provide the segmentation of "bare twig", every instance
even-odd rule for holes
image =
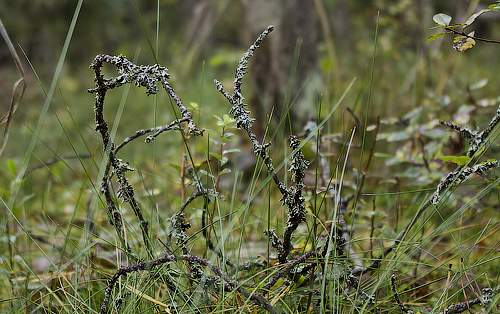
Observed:
[[[477,41],[500,44],[500,41],[492,40],[478,37],[469,35],[462,31],[458,31],[453,28],[447,27],[444,28],[444,29],[458,35],[473,39]]]
[[[80,155],[60,156],[56,156],[55,158],[45,161],[34,166],[29,169],[24,173],[23,178],[25,177],[35,170],[40,168],[47,167],[51,165],[64,160],[79,159],[83,159],[92,157],[92,155],[90,154],[84,154]]]

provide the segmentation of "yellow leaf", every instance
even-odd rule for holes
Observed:
[[[468,50],[472,48],[476,43],[474,39],[467,37],[463,36],[459,36],[454,38],[453,49],[459,52],[463,52]]]

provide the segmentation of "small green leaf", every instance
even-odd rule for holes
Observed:
[[[472,114],[476,108],[475,106],[471,105],[467,105],[463,104],[465,105],[461,105],[453,116],[454,122],[458,125],[463,125],[467,124],[470,120],[471,116],[471,112]]]
[[[441,157],[441,160],[445,162],[452,162],[456,164],[461,166],[466,164],[470,161],[470,157],[468,156],[458,156],[460,157],[454,156],[445,156]]]
[[[13,215],[17,218],[19,218],[20,210],[18,206],[14,205],[13,207],[12,205],[12,211]]]
[[[16,241],[17,237],[14,235],[10,236],[11,237],[4,236],[0,238],[0,242],[7,243],[14,243]]]
[[[230,115],[224,114],[223,117],[224,121],[226,124],[234,122],[236,122],[236,120],[229,116]]]
[[[429,28],[430,30],[437,29],[444,29],[448,27],[449,26],[443,26],[437,25],[439,26],[436,26]]]
[[[216,159],[221,160],[221,156],[218,154],[214,153],[210,153],[210,155],[216,158]]]
[[[444,35],[452,33],[450,32],[443,32],[445,33],[440,33],[433,35],[428,38],[428,41],[431,41],[436,39]]]
[[[350,211],[348,212],[346,212],[344,217],[345,221],[348,224],[346,225],[351,225],[352,223],[352,219],[351,215],[352,215]]]
[[[486,146],[482,146],[480,150],[478,152],[477,151],[475,155],[477,156],[481,154],[482,154],[482,152],[486,150]]]
[[[215,145],[219,147],[220,147],[220,145],[219,141],[216,140],[212,138],[210,138],[209,141],[213,143]]]
[[[207,170],[200,169],[199,172],[204,175],[213,179],[215,179],[215,177],[211,174],[206,171]]]
[[[454,29],[460,27],[466,26],[465,22],[460,24],[444,25],[440,25],[429,28],[430,30],[435,29]]]
[[[181,171],[181,167],[179,165],[173,164],[169,164],[168,166],[173,168],[179,171]]]
[[[383,225],[383,226],[380,230],[382,236],[389,239],[395,238],[397,235],[397,233],[391,228],[387,225]]]
[[[385,135],[386,137],[385,139],[389,142],[395,142],[404,140],[408,140],[410,138],[410,134],[405,130],[401,131],[393,132],[390,133],[384,134],[379,134],[383,140],[383,137],[381,136]]]
[[[232,149],[225,150],[223,151],[223,155],[230,153],[237,153],[241,152],[241,150],[236,148]]]
[[[498,99],[481,99],[477,101],[477,105],[480,107],[489,107],[496,106],[498,103]]]
[[[450,23],[452,19],[452,17],[443,13],[440,13],[433,16],[433,21],[438,24],[444,26],[448,26]]]
[[[194,165],[195,167],[199,167],[205,163],[207,161],[202,160],[202,161],[195,162]]]
[[[383,219],[387,217],[388,216],[387,214],[383,212],[371,211],[358,211],[357,213],[358,215],[362,215],[367,217],[372,218],[372,217],[376,219]]]
[[[222,157],[221,162],[221,166],[225,165],[228,161],[228,158],[226,157]]]
[[[225,168],[220,172],[221,176],[222,174],[231,173],[231,170],[229,168]]]
[[[454,29],[460,27],[466,26],[466,24],[464,23],[460,23],[462,24],[458,24],[448,25],[447,28]]]

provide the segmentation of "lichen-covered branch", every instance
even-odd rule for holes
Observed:
[[[412,314],[415,313],[411,310],[407,309],[403,303],[401,301],[399,297],[399,295],[396,289],[396,285],[395,284],[396,278],[394,274],[392,274],[390,278],[390,282],[391,290],[392,290],[394,294],[394,298],[396,301],[402,312],[406,314]]]
[[[290,186],[287,193],[284,194],[281,200],[286,206],[286,209],[288,217],[285,230],[283,244],[283,251],[278,253],[278,258],[280,263],[284,263],[293,246],[291,240],[293,232],[296,230],[300,223],[305,222],[306,220],[305,200],[301,192],[307,187],[303,182],[305,175],[305,170],[309,167],[309,162],[305,160],[304,156],[300,149],[300,142],[296,136],[290,136],[290,147],[293,149],[290,169],[288,171],[292,172],[292,181],[295,182],[295,186]]]
[[[498,166],[498,161],[496,160],[494,161],[490,161],[480,164],[475,165],[472,167],[464,169],[461,165],[457,170],[450,173],[439,183],[436,191],[433,196],[432,202],[435,205],[439,204],[440,196],[448,187],[458,185],[463,182],[467,180],[472,174],[476,173],[481,175],[485,175],[487,171],[492,169]]]
[[[147,143],[151,142],[160,134],[166,131],[178,129],[179,130],[182,128],[178,125],[189,120],[186,118],[175,120],[167,125],[160,127],[151,128],[139,130],[132,135],[128,137],[124,140],[116,147],[114,152],[115,154],[126,145],[132,141],[146,134],[150,133],[155,132],[154,134],[147,137],[145,141]]]
[[[283,195],[287,193],[286,188],[280,181],[276,174],[272,161],[267,151],[271,143],[260,144],[255,134],[252,130],[252,126],[255,119],[249,117],[250,112],[247,108],[247,104],[243,102],[245,98],[242,95],[241,84],[242,86],[242,79],[247,72],[249,59],[260,45],[262,41],[274,28],[273,26],[269,26],[257,39],[254,43],[245,53],[239,62],[234,81],[235,85],[233,94],[231,95],[224,91],[223,85],[218,80],[214,80],[217,90],[225,96],[232,106],[230,113],[236,121],[236,127],[246,130],[254,149],[254,154],[262,158],[268,170],[278,188]]]
[[[480,149],[486,142],[487,138],[493,130],[496,125],[500,122],[500,105],[492,119],[489,123],[487,127],[481,132],[476,131],[472,131],[465,127],[460,127],[448,122],[440,121],[440,123],[454,130],[458,130],[463,137],[467,140],[469,144],[469,150],[466,156],[473,157],[476,152],[480,150]]]
[[[276,234],[274,229],[267,229],[269,230],[264,230],[264,234],[269,238],[271,246],[276,249],[277,249],[278,252],[283,251],[283,245],[277,234]]]
[[[488,171],[499,166],[499,160],[494,160],[478,164],[468,168],[464,166],[458,166],[455,170],[446,175],[439,183],[433,196],[424,203],[420,207],[415,215],[402,231],[398,235],[388,248],[386,248],[382,254],[372,261],[368,267],[356,267],[352,272],[353,275],[360,275],[372,270],[378,269],[383,258],[397,248],[403,239],[426,209],[431,205],[435,206],[439,204],[442,193],[448,188],[452,186],[457,186],[469,178],[473,174],[485,176]],[[495,115],[483,132],[472,131],[467,128],[457,126],[451,123],[440,121],[440,123],[452,129],[457,131],[468,140],[470,146],[468,151],[467,156],[472,157],[484,146],[489,135],[497,124],[500,122],[500,106]]]
[[[154,135],[147,138],[147,142],[151,142],[159,134],[174,127],[183,122],[187,122],[190,134],[202,135],[203,131],[196,128],[191,116],[167,81],[169,75],[166,68],[156,65],[139,66],[132,63],[123,56],[113,56],[101,54],[96,56],[90,66],[95,71],[95,88],[87,90],[95,95],[94,113],[95,117],[96,131],[100,133],[103,141],[103,147],[108,157],[108,161],[101,184],[101,192],[105,195],[106,201],[108,218],[115,229],[122,245],[130,254],[131,251],[125,241],[121,215],[110,193],[109,182],[113,173],[117,175],[118,189],[117,196],[129,204],[140,223],[144,245],[152,257],[149,238],[148,222],[144,219],[140,208],[134,196],[134,190],[125,176],[128,171],[134,171],[126,163],[116,157],[118,150],[131,141],[145,134],[156,131]],[[126,140],[116,148],[110,137],[108,126],[103,114],[104,101],[107,91],[128,83],[133,83],[139,87],[145,87],[147,96],[158,92],[157,82],[160,82],[167,92],[175,101],[180,110],[182,118],[174,121],[165,127],[147,129],[138,131]],[[115,77],[105,78],[101,71],[105,62],[114,65],[119,75]]]
[[[469,142],[475,138],[478,132],[477,131],[473,131],[466,127],[460,127],[453,124],[449,122],[443,121],[439,121],[439,123],[450,128],[450,129],[458,131],[465,139],[469,141]]]
[[[317,253],[315,250],[312,250],[307,252],[300,257],[291,262],[284,267],[275,274],[268,283],[261,288],[261,293],[264,294],[268,293],[271,288],[277,283],[278,279],[288,274],[289,271],[294,267],[302,263],[303,263],[310,257]]]
[[[494,296],[498,294],[500,291],[498,288],[494,289],[488,288],[482,290],[483,292],[480,298],[476,298],[469,301],[465,301],[457,303],[454,303],[448,306],[444,311],[438,314],[455,314],[464,312],[468,310],[470,313],[470,307],[479,304],[483,305],[484,310],[479,312],[488,313],[493,313],[492,308],[497,305],[493,303]]]
[[[169,240],[172,236],[177,239],[176,244],[180,246],[183,254],[186,255],[188,254],[188,249],[186,244],[189,237],[186,232],[190,227],[191,229],[191,224],[187,221],[183,212],[176,212],[172,217],[167,219],[167,233]],[[195,263],[188,261],[190,272],[190,276],[193,278],[199,279],[203,277],[204,273]]]
[[[249,137],[254,149],[254,154],[260,157],[266,166],[268,173],[272,178],[282,195],[281,202],[286,205],[288,217],[283,244],[283,249],[278,251],[278,259],[280,263],[285,263],[286,259],[292,248],[291,238],[293,233],[301,222],[305,221],[305,204],[302,195],[302,191],[305,187],[302,181],[304,177],[304,172],[309,164],[304,158],[299,148],[300,144],[299,140],[293,135],[290,140],[290,145],[293,149],[292,158],[292,166],[289,171],[293,172],[292,179],[296,184],[288,189],[279,179],[277,175],[268,151],[271,143],[260,144],[255,134],[252,130],[252,125],[255,119],[249,117],[250,112],[245,104],[241,89],[243,76],[247,73],[249,59],[265,37],[274,29],[270,25],[257,39],[245,53],[239,62],[234,81],[235,85],[234,90],[232,95],[224,91],[223,85],[217,80],[214,81],[218,91],[222,93],[232,106],[230,112],[235,120],[238,128],[244,129]]]
[[[263,297],[249,292],[239,285],[240,284],[228,276],[217,266],[213,264],[208,260],[194,255],[183,254],[178,256],[169,255],[152,260],[143,262],[133,265],[120,268],[112,277],[109,282],[108,286],[105,291],[104,301],[101,304],[100,314],[106,314],[108,311],[108,305],[114,286],[120,277],[135,272],[146,270],[150,271],[160,265],[173,262],[177,262],[179,260],[184,260],[191,264],[195,264],[206,267],[209,267],[212,272],[220,279],[224,279],[226,285],[224,286],[230,290],[235,289],[240,293],[251,300],[255,304],[260,306],[271,313],[278,313],[270,303]]]
[[[123,267],[117,270],[110,280],[108,286],[105,291],[105,295],[101,305],[100,314],[106,314],[108,311],[108,305],[114,286],[118,280],[122,275],[126,275],[129,273],[145,270],[147,269],[150,270],[159,265],[174,261],[176,260],[175,256],[171,255],[170,256],[166,256],[150,261],[142,262],[134,265]]]

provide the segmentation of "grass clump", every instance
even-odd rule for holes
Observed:
[[[500,108],[481,132],[441,121],[440,127],[458,131],[470,147],[464,156],[441,156],[440,161],[449,160],[455,169],[433,163],[438,157],[429,160],[428,152],[406,160],[407,173],[418,170],[421,180],[406,192],[398,181],[397,193],[391,194],[379,186],[366,193],[371,161],[376,154],[380,124],[363,127],[362,147],[367,146],[370,133],[373,141],[361,171],[352,166],[355,127],[339,143],[340,151],[335,157],[325,149],[334,139],[322,130],[352,86],[352,82],[326,116],[310,120],[301,134],[291,135],[285,145],[281,164],[275,165],[271,153],[277,143],[258,138],[252,129],[254,120],[244,100],[243,79],[248,70],[248,61],[273,29],[268,27],[242,57],[236,70],[233,93],[229,94],[217,79],[214,86],[230,104],[229,116],[216,117],[218,129],[203,132],[170,83],[167,69],[159,65],[138,66],[123,56],[97,55],[90,67],[94,70],[96,87],[88,91],[95,95],[94,110],[95,128],[101,138],[102,156],[94,150],[85,169],[93,168],[101,183],[95,185],[88,177],[94,174],[87,170],[80,186],[67,188],[68,198],[76,200],[73,207],[57,215],[47,213],[36,230],[26,229],[18,207],[24,202],[3,203],[19,231],[11,231],[13,221],[3,222],[3,259],[7,270],[2,279],[3,305],[16,312],[167,313],[269,312],[274,313],[388,313],[397,309],[403,312],[459,313],[472,307],[488,312],[496,311],[499,294],[498,244],[494,235],[500,227],[497,217],[480,217],[497,203],[494,196],[500,180],[496,174],[498,159],[484,157],[496,139]],[[129,84],[146,89],[146,94],[158,96],[160,85],[171,101],[173,120],[167,124],[135,131],[118,144],[108,126],[104,108],[110,91]],[[122,154],[125,148],[145,136],[146,145],[154,145],[160,137],[178,137],[175,157],[163,157],[173,171],[158,172],[155,159],[150,169],[134,169]],[[231,171],[231,156],[253,152],[256,162],[252,179],[243,182],[241,173]],[[46,273],[35,270],[33,261],[23,255],[22,250],[36,250],[48,264]],[[111,66],[118,74],[107,78],[103,73],[104,66]],[[235,139],[234,128],[241,129],[248,139]],[[307,144],[313,156],[309,161],[302,151]],[[261,244],[259,256],[247,249]],[[409,118],[408,126],[418,128],[418,122]],[[432,145],[420,139],[422,147],[431,149]],[[396,152],[391,156],[393,164],[399,164]],[[18,236],[23,238],[23,246],[15,245]],[[207,145],[198,139],[208,133]],[[46,189],[48,198],[53,194],[49,183]],[[104,219],[96,212],[103,209],[106,214]],[[100,167],[94,159],[98,157],[103,158]],[[250,149],[244,147],[244,141],[252,143]],[[60,169],[50,168],[55,177]],[[405,139],[412,143],[411,133]],[[88,203],[83,199],[88,192]]]

